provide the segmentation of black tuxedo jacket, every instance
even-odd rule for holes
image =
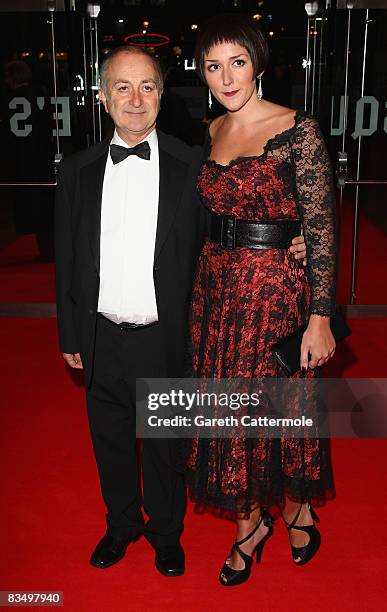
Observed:
[[[80,353],[85,371],[86,384],[91,385],[96,320],[99,291],[101,208],[103,180],[110,139],[106,139],[93,147],[75,154],[61,162],[59,168],[55,210],[57,315],[61,352]],[[154,278],[159,321],[162,332],[164,355],[168,376],[183,376],[188,334],[188,312],[195,267],[208,224],[208,217],[196,194],[195,186],[202,153],[199,147],[192,148],[173,137],[158,131],[160,174],[159,201],[154,263]]]

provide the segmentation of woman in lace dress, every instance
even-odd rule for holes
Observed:
[[[198,191],[202,201],[212,214],[211,237],[202,248],[194,285],[191,318],[191,341],[193,377],[214,379],[280,377],[284,376],[271,351],[271,345],[303,324],[307,324],[301,347],[300,370],[293,378],[312,378],[319,375],[319,368],[334,354],[335,342],[330,329],[329,318],[335,312],[336,248],[335,204],[331,168],[319,126],[313,118],[304,113],[270,103],[262,97],[261,80],[268,58],[268,49],[264,36],[250,17],[221,15],[210,19],[199,34],[195,65],[212,94],[225,107],[226,113],[212,122],[209,128],[207,153],[198,177]],[[303,565],[313,557],[320,545],[320,535],[313,521],[319,521],[310,503],[321,504],[335,496],[328,441],[318,437],[305,436],[300,438],[275,437],[212,439],[194,438],[190,442],[185,464],[190,497],[199,509],[208,506],[235,513],[236,521],[236,541],[220,572],[220,583],[226,586],[238,585],[249,577],[254,553],[260,561],[263,545],[273,532],[272,518],[266,509],[275,506],[280,507],[288,531],[294,563]],[[301,222],[307,248],[308,268],[292,257],[282,244],[253,246],[254,239],[246,230],[246,223],[268,222],[286,236],[286,225]],[[236,218],[237,234],[233,224],[234,239],[220,227],[230,221],[224,216]]]

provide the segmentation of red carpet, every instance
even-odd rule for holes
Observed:
[[[2,376],[2,407],[0,437],[2,452],[2,476],[0,589],[37,590],[63,590],[65,609],[72,611],[126,611],[207,610],[222,611],[241,610],[284,611],[305,609],[367,611],[384,609],[387,595],[387,533],[385,526],[387,499],[385,476],[387,469],[387,449],[385,440],[335,440],[332,445],[338,498],[319,511],[323,543],[318,556],[304,568],[293,567],[284,525],[277,523],[274,537],[267,545],[261,566],[255,566],[249,583],[234,589],[225,589],[218,584],[217,575],[233,540],[233,524],[207,515],[196,516],[189,507],[183,541],[187,556],[187,573],[181,578],[164,578],[154,569],[152,549],[142,540],[129,548],[126,558],[116,566],[104,571],[88,566],[88,557],[104,529],[104,510],[99,493],[97,475],[87,427],[83,391],[65,371],[57,350],[55,320],[4,319],[0,320],[2,339],[0,362]],[[387,376],[386,364],[382,363],[387,339],[386,326],[376,319],[350,320],[355,334],[338,348],[337,366],[345,376]]]
[[[357,267],[356,300],[357,304],[387,304],[387,286],[386,281],[387,259],[387,234],[365,215],[360,214],[358,228]],[[340,224],[340,236],[338,300],[339,304],[349,303],[350,296],[351,276],[352,243],[353,221],[353,204],[348,200],[343,202],[342,211],[338,211],[338,217]]]
[[[0,438],[3,459],[1,465],[2,476],[0,590],[60,590],[64,592],[64,608],[71,611],[137,611],[196,610],[233,611],[239,610],[286,611],[299,609],[368,611],[384,609],[387,595],[387,533],[385,527],[387,500],[385,477],[387,469],[387,445],[385,440],[334,440],[332,445],[338,499],[319,510],[323,543],[318,556],[303,569],[292,564],[285,526],[277,521],[274,538],[269,541],[260,566],[256,566],[248,583],[233,590],[219,586],[217,575],[234,537],[233,524],[207,515],[197,516],[188,508],[183,539],[187,557],[187,572],[182,578],[167,579],[159,575],[153,565],[153,551],[143,539],[130,547],[124,560],[105,572],[88,566],[89,555],[104,531],[104,512],[87,425],[83,387],[66,370],[57,350],[56,320],[4,319],[0,320],[1,343],[2,403]],[[0,251],[0,302],[55,302],[53,265],[36,263],[37,249],[34,236],[23,236]],[[387,377],[386,351],[387,337],[386,319],[351,319],[353,336],[337,347],[336,356],[326,369],[326,376],[369,377]],[[387,287],[384,282],[387,259],[387,236],[366,218],[361,217],[359,233],[358,303],[387,303]],[[351,207],[345,205],[341,223],[341,264],[339,303],[348,302],[351,224]]]
[[[9,303],[55,303],[54,272],[54,263],[41,263],[37,260],[39,254],[35,236],[31,234],[19,237],[12,243],[0,250],[0,302]]]

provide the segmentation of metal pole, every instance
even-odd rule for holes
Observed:
[[[317,106],[316,115],[319,116],[320,109],[321,93],[322,82],[324,74],[323,73],[323,55],[324,33],[324,17],[322,17],[320,22],[321,26],[320,31],[319,57],[318,85],[317,100]]]
[[[57,154],[60,155],[59,130],[58,114],[57,93],[57,83],[56,60],[55,33],[54,30],[54,13],[53,9],[50,9],[51,14],[50,17],[51,28],[52,46],[52,57],[53,69],[54,91],[55,118],[56,130],[56,142]]]
[[[364,185],[387,185],[387,180],[373,180],[369,179],[371,180],[347,180],[346,179],[345,184],[359,185],[359,186]]]
[[[97,86],[99,83],[99,62],[98,39],[98,33],[97,16],[94,20],[95,28],[95,81]],[[101,104],[98,99],[98,123],[99,141],[103,140],[102,139],[102,135],[101,114]],[[94,98],[93,101],[94,104]]]
[[[356,279],[357,257],[357,250],[359,215],[359,185],[356,185],[355,204],[353,226],[352,262],[351,271],[351,290],[350,303],[353,304],[356,302]],[[361,99],[364,95],[365,74],[367,47],[369,16],[369,9],[366,10],[365,27],[363,53],[362,78],[361,91]],[[359,181],[360,175],[361,147],[362,137],[360,133],[358,140],[357,162],[356,181]]]
[[[83,58],[84,80],[84,92],[85,108],[87,111],[88,99],[88,86],[87,61],[86,40],[85,17],[86,16],[82,16],[82,28],[83,50]],[[87,147],[91,146],[90,145],[90,138],[89,131],[88,129],[86,135]]]
[[[87,95],[88,86],[87,77],[87,62],[86,47],[86,43],[85,22],[85,18],[86,17],[82,16],[82,25],[83,47],[83,54],[84,76],[84,81],[85,95]]]
[[[351,31],[351,9],[348,9],[347,35],[345,55],[345,74],[344,97],[344,109],[343,124],[342,147],[342,151],[345,151],[345,141],[347,126],[348,100],[348,79],[349,57],[350,31]]]
[[[313,116],[314,112],[315,87],[316,67],[316,55],[317,33],[317,24],[316,17],[314,18],[313,33],[313,59],[312,82],[311,105],[311,113]]]
[[[94,62],[95,62],[94,58],[93,37],[93,20],[90,16],[89,20],[90,34],[90,52],[91,72],[92,76],[91,85],[90,90],[91,88],[92,111],[93,129],[93,144],[97,143],[96,142],[96,125],[95,118],[94,97],[93,82],[94,66]]]
[[[347,32],[346,42],[345,57],[345,71],[344,94],[344,106],[343,121],[342,130],[343,128],[342,137],[342,144],[341,151],[345,153],[345,142],[347,126],[348,100],[348,79],[349,57],[350,32],[351,30],[351,9],[348,9]],[[340,211],[342,211],[343,201],[343,187],[340,188],[339,207]],[[340,116],[341,114],[341,107],[340,109]]]
[[[16,186],[14,187],[35,186],[43,187],[50,186],[56,186],[58,182],[16,182],[18,183],[10,182],[0,182],[0,187],[11,187]]]
[[[309,83],[310,63],[310,19],[308,15],[307,22],[307,38],[306,55],[305,76],[305,80],[304,109],[306,113],[308,109],[307,107],[308,105]]]

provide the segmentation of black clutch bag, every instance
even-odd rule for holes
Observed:
[[[271,349],[279,364],[281,365],[288,375],[292,375],[300,369],[300,360],[302,337],[308,325],[304,325],[295,332],[285,337],[273,345]],[[350,335],[352,332],[346,323],[342,315],[337,312],[330,320],[330,324],[331,330],[336,342],[338,342]]]

